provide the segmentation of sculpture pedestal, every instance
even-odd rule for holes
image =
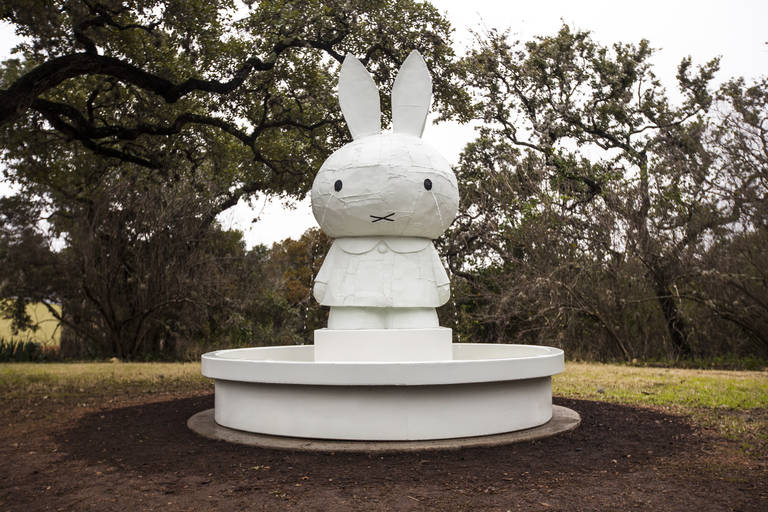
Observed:
[[[492,344],[453,344],[451,357],[440,361],[370,362],[315,360],[315,347],[309,345],[221,350],[202,355],[202,374],[215,380],[215,420],[217,424],[232,429],[269,435],[321,439],[380,441],[404,441],[457,438],[490,435],[532,428],[547,423],[552,415],[551,376],[564,370],[563,351],[552,347]]]
[[[193,431],[207,438],[261,448],[321,452],[352,452],[375,453],[420,452],[430,450],[451,450],[482,447],[492,447],[537,440],[573,430],[580,424],[581,418],[577,412],[561,406],[553,405],[552,420],[537,427],[499,434],[438,440],[404,441],[375,441],[315,439],[279,436],[242,431],[228,428],[216,423],[213,409],[202,411],[189,418],[187,425]]]
[[[314,330],[314,361],[321,362],[405,362],[448,361],[453,359],[452,338],[452,329],[443,327],[418,329],[370,329],[348,330],[322,329]]]

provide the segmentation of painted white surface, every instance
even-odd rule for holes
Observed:
[[[336,151],[324,162],[314,180],[311,195],[313,215],[324,232],[333,238],[363,236],[408,236],[434,239],[441,235],[454,219],[458,208],[458,188],[456,178],[448,162],[431,146],[418,137],[399,134],[380,134],[355,140]],[[427,191],[424,183],[429,178],[432,187]],[[341,189],[336,191],[337,181],[341,183]]]
[[[306,385],[364,386],[412,386],[486,382],[528,379],[554,375],[564,370],[563,350],[550,347],[527,345],[495,344],[453,344],[453,359],[448,361],[428,362],[397,362],[393,363],[371,362],[319,362],[314,360],[314,349],[313,345],[250,348],[223,350],[207,353],[202,356],[202,374],[209,378],[248,382]]]
[[[394,82],[392,90],[392,108],[393,132],[422,137],[431,102],[432,88],[432,80],[426,64],[420,52],[413,50],[403,63]]]
[[[428,440],[488,435],[530,428],[546,423],[551,418],[551,375],[563,371],[563,351],[549,347],[518,345],[453,344],[453,359],[446,361],[416,362],[335,362],[315,361],[314,346],[265,347],[217,351],[203,355],[203,374],[215,379],[215,419],[220,425],[244,431],[276,435],[326,439],[371,440]]]
[[[451,328],[437,327],[432,329],[372,329],[350,330],[319,329],[314,331],[314,361],[319,362],[393,362],[446,361],[453,359]]]
[[[386,308],[432,308],[445,304],[450,296],[450,282],[437,252],[431,240],[427,238],[403,237],[352,237],[335,239],[315,279],[313,294],[318,303],[329,306],[348,306]],[[387,325],[381,327],[406,326],[393,322],[387,322],[383,319]],[[374,326],[367,323],[348,328],[361,328]],[[396,312],[392,310],[391,315],[395,316]]]
[[[439,319],[434,307],[401,307],[393,308],[371,307],[331,307],[328,318],[328,328],[337,330],[348,329],[420,329],[434,328],[439,326]]]
[[[454,219],[458,208],[458,190],[456,178],[446,160],[435,150],[421,140],[431,101],[432,83],[428,69],[421,55],[413,50],[403,64],[396,78],[392,94],[394,133],[390,135],[380,134],[380,108],[377,88],[367,71],[353,55],[347,55],[341,68],[338,92],[343,113],[355,140],[336,151],[324,162],[313,183],[311,194],[313,213],[322,230],[335,240],[315,280],[313,292],[318,302],[331,307],[332,329],[434,327],[435,314],[415,315],[394,308],[433,308],[446,303],[451,293],[448,278],[431,240],[441,234]],[[372,314],[367,309],[336,311],[337,307],[389,309],[381,314]]]
[[[353,138],[359,138],[380,133],[381,129],[381,116],[379,90],[371,76],[362,64],[353,55],[347,55],[343,62],[340,72],[338,91],[340,106]]]
[[[548,422],[552,414],[550,377],[535,379],[441,386],[303,386],[237,382],[217,380],[215,392],[215,420],[222,426],[250,432],[308,438],[362,440],[419,440],[457,438],[502,433],[534,427]]]

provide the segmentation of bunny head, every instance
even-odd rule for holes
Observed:
[[[382,134],[379,92],[370,74],[354,56],[347,55],[341,67],[338,90],[340,105],[354,140],[333,153],[323,164],[314,181],[311,193],[313,214],[324,232],[333,238],[359,236],[406,236],[436,238],[448,227],[455,217],[458,209],[458,190],[456,178],[447,161],[421,138],[430,104],[432,89],[431,77],[421,55],[414,50],[404,62],[395,80],[392,91],[393,134]]]

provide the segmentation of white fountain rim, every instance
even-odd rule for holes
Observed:
[[[213,351],[202,356],[202,371],[205,376],[216,379],[244,382],[304,385],[358,385],[363,386],[440,385],[491,382],[549,377],[564,370],[563,350],[552,347],[528,345],[462,343],[453,345],[456,352],[482,351],[493,352],[519,350],[539,352],[525,356],[503,357],[482,357],[441,361],[393,362],[316,362],[311,360],[265,359],[243,358],[242,353],[253,354],[283,352],[287,354],[307,356],[312,354],[313,345],[259,347]],[[236,352],[242,357],[232,357]]]

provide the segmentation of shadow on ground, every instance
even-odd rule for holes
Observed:
[[[314,481],[355,480],[364,472],[368,481],[408,481],[452,479],[463,472],[488,481],[495,481],[509,474],[562,475],[593,471],[597,468],[607,468],[613,473],[621,473],[652,462],[659,456],[668,457],[691,449],[702,440],[683,418],[652,410],[591,401],[555,399],[555,403],[574,409],[582,415],[582,425],[574,431],[543,440],[498,447],[465,449],[456,451],[426,452],[381,455],[286,452],[230,444],[203,438],[187,429],[186,421],[193,414],[213,406],[213,396],[205,396],[100,411],[83,417],[73,427],[53,434],[60,451],[85,462],[104,464],[145,474],[181,471],[187,476],[243,477],[244,472],[268,469],[271,477],[281,480],[280,474],[294,482],[297,474],[312,473]]]

